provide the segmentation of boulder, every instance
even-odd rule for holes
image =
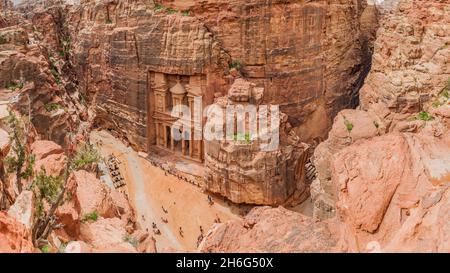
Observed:
[[[133,253],[137,252],[135,247],[131,243],[127,241],[127,238],[131,238],[125,230],[125,227],[122,221],[118,218],[111,218],[107,219],[101,218],[96,221],[84,222],[81,226],[81,239],[93,247],[93,252],[125,253]]]
[[[290,211],[282,207],[275,208],[267,207],[257,207],[252,210],[244,219],[236,220],[220,224],[215,224],[212,228],[206,235],[199,247],[200,252],[209,252],[226,253],[230,252],[249,253],[260,253],[283,252],[287,253],[298,252],[332,252],[336,245],[337,239],[333,234],[335,230],[331,222],[317,222],[310,218],[296,212]]]
[[[111,196],[111,190],[102,182],[96,178],[95,174],[82,170],[73,173],[71,177],[72,183],[76,183],[76,188],[75,197],[78,201],[80,205],[80,212],[83,216],[90,213],[96,212],[100,216],[105,218],[109,218],[119,216],[118,210]]]
[[[99,217],[108,218],[119,217],[122,211],[125,214],[131,211],[127,205],[125,200],[117,193],[112,194],[111,190],[93,174],[83,170],[79,170],[71,174],[68,182],[63,204],[57,209],[56,214],[59,220],[64,226],[64,231],[69,238],[78,238],[80,233],[80,225],[86,215],[95,213]]]
[[[36,156],[36,160],[44,159],[50,155],[64,153],[64,152],[63,148],[59,145],[52,141],[44,140],[37,140],[39,141],[35,141],[31,146],[31,149],[32,153]]]
[[[23,224],[26,228],[31,229],[33,224],[34,214],[35,203],[34,196],[33,192],[24,190],[16,199],[14,204],[9,208],[8,213],[9,216],[14,217],[18,221]]]
[[[61,175],[64,171],[66,167],[66,157],[63,148],[59,145],[51,141],[39,140],[34,142],[31,146],[31,152],[36,156],[36,160],[34,168],[35,172],[38,173],[43,169],[47,175],[56,177]]]
[[[383,249],[391,251],[417,251],[421,252],[436,251],[448,251],[450,244],[450,236],[448,220],[449,205],[450,165],[450,137],[441,138],[420,134],[390,134],[356,143],[344,149],[335,155],[332,165],[332,180],[338,191],[337,213],[343,224],[341,242],[344,250],[353,252],[366,251],[367,245],[375,241]]]
[[[4,212],[0,212],[0,253],[28,253],[35,252],[31,239],[31,231],[18,221]]]

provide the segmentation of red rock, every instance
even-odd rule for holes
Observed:
[[[10,148],[10,141],[8,132],[7,132],[0,128],[0,158],[1,158],[5,157],[8,153]]]
[[[386,248],[392,251],[448,251],[450,240],[449,226],[446,219],[437,219],[438,215],[445,215],[449,209],[449,202],[448,198],[450,177],[450,138],[443,139],[421,134],[391,134],[356,143],[344,149],[335,155],[332,166],[333,184],[337,186],[339,200],[337,204],[338,214],[343,224],[342,241],[345,249],[349,251],[365,251],[367,245],[373,241],[379,243],[382,249]]]
[[[61,146],[51,141],[35,141],[31,146],[31,152],[36,156],[36,160],[34,168],[35,172],[38,173],[44,168],[46,175],[56,177],[62,175],[62,174],[66,167],[66,157],[63,150]]]
[[[29,253],[35,251],[31,239],[31,234],[30,230],[26,229],[24,225],[14,219],[13,217],[9,216],[4,212],[0,212],[0,252],[3,253],[7,252],[10,253]]]
[[[84,217],[88,214],[96,213],[100,217],[106,218],[119,217],[123,214],[132,217],[131,210],[122,196],[118,193],[112,193],[110,189],[93,174],[83,170],[73,172],[69,178],[66,193],[64,198],[65,202],[58,208],[56,214],[59,220],[64,226],[64,230],[70,238],[78,238],[80,233],[80,224]]]
[[[8,215],[15,218],[18,221],[25,225],[26,228],[31,229],[34,219],[35,201],[33,192],[25,190],[21,192],[19,196],[16,199],[14,204],[10,207],[8,211]]]
[[[371,113],[359,110],[350,110],[342,110],[335,119],[327,140],[318,145],[314,152],[314,162],[317,172],[317,179],[311,184],[311,194],[314,205],[314,217],[317,219],[326,219],[334,216],[334,204],[337,199],[335,188],[331,181],[331,173],[330,166],[333,154],[361,139],[369,139],[385,132],[385,126],[381,120],[375,115]]]
[[[35,141],[31,146],[31,150],[34,155],[36,156],[36,160],[44,159],[45,158],[49,156],[49,155],[62,154],[64,151],[61,146],[52,141],[42,140],[38,140],[40,141]]]
[[[99,216],[106,218],[114,217],[118,215],[117,209],[110,194],[110,189],[93,174],[82,170],[73,173],[72,178],[77,185],[76,190],[76,198],[80,205],[80,211],[81,215],[85,215],[90,213],[97,212]]]
[[[133,253],[137,252],[135,247],[126,241],[126,237],[127,233],[125,227],[123,223],[120,219],[116,218],[112,218],[106,219],[101,218],[94,222],[86,222],[81,225],[81,236],[82,240],[89,244],[93,246],[93,252],[129,253]]]
[[[215,224],[212,229],[208,232],[199,247],[200,252],[217,252],[221,253],[234,252],[255,253],[288,252],[332,252],[336,244],[337,240],[333,235],[334,229],[330,223],[322,222],[316,222],[310,218],[289,210],[282,208],[259,207],[254,209],[242,220],[236,220],[221,224]]]
[[[289,115],[292,125],[303,141],[325,137],[334,116],[339,110],[350,104],[353,91],[364,70],[368,53],[362,43],[368,38],[360,29],[360,18],[366,6],[365,1],[342,0],[336,1],[269,2],[261,0],[234,0],[228,1],[210,0],[205,3],[194,1],[162,1],[158,3],[179,10],[190,10],[190,17],[179,14],[168,15],[162,11],[153,15],[154,5],[146,0],[133,2],[85,1],[79,9],[68,14],[68,21],[73,32],[73,52],[76,72],[81,86],[86,88],[85,93],[96,97],[95,108],[98,120],[107,127],[112,127],[140,150],[147,150],[147,143],[155,143],[155,127],[152,119],[155,101],[146,95],[148,90],[153,90],[152,81],[156,73],[165,73],[170,79],[170,87],[175,84],[175,76],[181,76],[185,81],[199,76],[200,88],[205,105],[212,104],[215,91],[224,95],[230,86],[230,65],[241,62],[242,74],[260,87],[266,87],[265,102],[282,105],[281,110]],[[143,118],[148,117],[149,123],[142,122]],[[237,76],[235,69],[231,69],[231,74]],[[318,126],[317,119],[324,122]]]

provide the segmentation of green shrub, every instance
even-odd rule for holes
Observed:
[[[155,12],[158,12],[166,10],[166,7],[162,5],[158,4],[157,4],[154,9]]]
[[[170,8],[168,10],[167,8],[167,13],[170,14],[174,14],[178,12],[177,10]]]
[[[100,162],[101,158],[100,154],[99,153],[92,145],[86,144],[85,144],[78,149],[73,159],[72,165],[72,169],[77,170],[78,170],[84,167],[84,166]]]
[[[229,67],[230,69],[234,69],[232,68],[239,70],[241,70],[243,66],[241,62],[238,60],[234,60],[230,63]]]
[[[7,43],[7,42],[6,38],[2,35],[0,35],[0,44],[4,44]]]
[[[27,136],[26,133],[26,129],[27,125],[21,120],[11,111],[9,111],[9,115],[7,119],[7,122],[11,130],[9,138],[10,138],[12,144],[12,151],[14,152],[5,159],[6,168],[9,173],[16,173],[16,177],[19,183],[22,178],[26,179],[33,175],[33,169],[35,161],[34,155],[28,153],[25,147],[26,140]]]
[[[429,121],[434,120],[434,117],[429,114],[428,112],[424,111],[423,111],[418,114],[417,119],[419,119],[425,121]]]
[[[50,69],[51,73],[55,79],[56,82],[59,86],[62,83],[60,74],[53,62],[53,58],[51,57],[49,57],[50,63],[51,61],[51,65]]]
[[[449,98],[450,100],[450,90],[449,92],[450,86],[449,89],[444,89],[441,94],[442,97],[448,100]]]
[[[188,17],[189,15],[190,17],[190,12],[191,11],[187,10],[182,12],[182,16]]]
[[[139,243],[137,239],[129,234],[125,234],[123,238],[123,241],[126,242],[130,243],[132,246],[136,248],[137,247]]]
[[[48,103],[44,105],[44,107],[47,112],[51,112],[59,109],[62,107],[59,103]]]
[[[47,201],[52,203],[56,201],[64,179],[60,176],[55,177],[46,175],[46,170],[42,169],[35,178],[32,185],[32,189],[38,190],[38,195],[41,200],[46,199]]]
[[[6,85],[6,89],[10,89],[8,90],[15,91],[16,89],[20,89],[19,90],[23,88],[24,84],[21,82],[17,83],[10,83]]]
[[[98,220],[98,213],[96,211],[89,213],[85,214],[82,220],[85,221],[94,221],[94,222]]]
[[[35,157],[35,155],[33,154],[29,155],[28,155],[26,160],[27,162],[27,166],[23,172],[22,171],[21,176],[24,180],[25,179],[32,177],[34,173]]]
[[[353,123],[352,123],[349,121],[344,117],[344,124],[348,133],[351,133],[354,127]]]
[[[233,136],[233,140],[237,142],[238,141],[243,142],[247,144],[251,144],[251,142],[252,142],[250,133],[243,134],[239,133],[238,133]]]
[[[108,18],[106,21],[106,24],[112,24],[112,20]]]
[[[45,245],[40,248],[40,249],[42,253],[49,253],[50,251],[50,246],[49,245]]]

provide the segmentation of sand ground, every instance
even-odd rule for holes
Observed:
[[[97,143],[100,138],[102,144],[98,147],[103,157],[113,154],[121,161],[120,170],[127,184],[125,190],[129,197],[130,201],[136,212],[136,218],[141,227],[152,233],[152,223],[155,222],[162,235],[154,235],[158,251],[195,251],[197,247],[197,240],[200,234],[200,227],[202,227],[205,233],[211,228],[216,218],[220,218],[222,222],[239,218],[242,213],[240,208],[228,202],[215,198],[214,205],[210,206],[206,195],[200,188],[179,179],[154,166],[146,159],[142,158],[134,151],[105,131],[94,131],[91,135],[91,143]],[[180,226],[184,232],[182,237],[179,232]],[[162,218],[167,219],[168,223],[164,223]],[[163,207],[167,212],[163,212]]]

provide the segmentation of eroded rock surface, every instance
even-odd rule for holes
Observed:
[[[361,105],[359,110],[345,110],[338,115],[330,132],[328,140],[320,144],[316,150],[314,159],[318,173],[318,178],[312,185],[312,193],[315,204],[314,214],[319,218],[332,217],[335,213],[334,204],[337,200],[336,188],[331,181],[331,172],[330,165],[333,160],[333,154],[361,139],[369,139],[378,135],[396,132],[406,132],[417,133],[423,131],[435,136],[442,136],[448,126],[448,121],[445,117],[449,107],[448,94],[450,83],[450,67],[448,63],[450,56],[450,51],[448,47],[450,37],[449,26],[449,5],[440,1],[417,1],[405,0],[398,3],[393,10],[384,14],[375,45],[372,68],[360,92]]]
[[[230,68],[239,68],[244,76],[266,90],[264,102],[279,105],[289,117],[289,121],[304,142],[324,137],[335,114],[341,109],[352,104],[358,85],[365,72],[363,59],[365,57],[359,18],[365,7],[364,1],[275,1],[211,0],[200,3],[196,1],[160,1],[158,8],[150,1],[84,1],[69,17],[73,45],[74,61],[83,92],[94,102],[97,114],[96,125],[116,130],[139,150],[147,150],[147,146],[156,144],[154,122],[151,117],[155,107],[153,99],[155,73],[188,78],[195,76],[203,94],[204,105],[212,104],[215,92],[223,96],[234,81]],[[169,13],[169,7],[177,11]],[[169,88],[177,83],[172,81]]]
[[[338,199],[337,208],[340,219],[344,224],[343,238],[349,251],[365,251],[370,242],[378,242],[382,250],[391,251],[448,252],[450,248],[449,202],[450,186],[450,139],[448,135],[442,139],[427,135],[417,134],[391,134],[356,143],[338,153],[333,162],[332,171],[333,182],[338,188]]]
[[[34,252],[34,248],[31,239],[31,232],[21,223],[10,216],[4,212],[0,212],[0,252],[5,253],[21,253]]]
[[[285,114],[279,112],[278,123],[269,129],[260,127],[257,132],[237,133],[233,134],[227,130],[229,122],[234,123],[234,119],[226,118],[227,107],[245,107],[252,100],[255,104],[263,95],[263,89],[257,89],[254,84],[242,79],[237,79],[230,89],[228,95],[217,99],[215,104],[210,108],[212,113],[208,115],[208,123],[223,126],[224,135],[228,139],[205,141],[205,186],[207,190],[224,196],[236,203],[242,203],[264,205],[278,205],[286,203],[293,196],[304,201],[308,195],[308,188],[305,182],[305,165],[308,154],[308,145],[301,142],[289,123]],[[245,124],[246,128],[250,128],[247,116],[236,114],[236,124]],[[249,122],[256,122],[256,111],[254,119]],[[269,131],[273,132],[273,135],[269,135]],[[215,116],[221,114],[222,118]]]
[[[337,240],[333,235],[333,226],[328,223],[322,222],[315,222],[310,218],[283,208],[258,207],[254,209],[242,220],[237,220],[221,224],[217,224],[210,230],[198,249],[203,252],[242,252],[246,253],[289,252],[332,252],[336,244]]]

